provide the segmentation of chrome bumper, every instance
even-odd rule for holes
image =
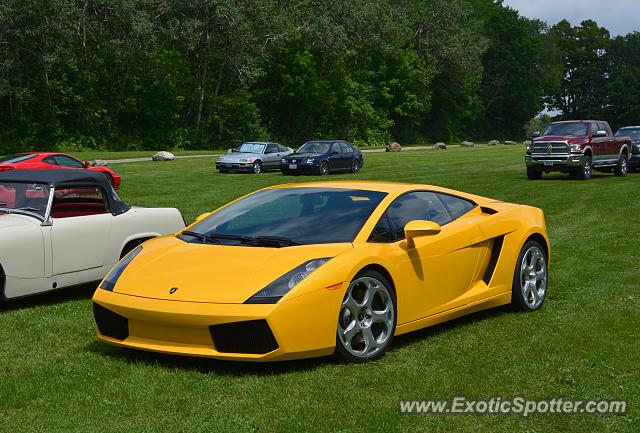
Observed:
[[[525,162],[528,167],[539,167],[548,170],[561,169],[569,167],[581,167],[584,162],[584,154],[580,153],[574,154],[529,154],[525,155]]]

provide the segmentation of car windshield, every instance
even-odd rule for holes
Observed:
[[[240,146],[237,151],[243,153],[253,153],[262,154],[264,150],[265,146],[265,144],[253,143],[245,143]]]
[[[0,214],[8,214],[12,213],[23,214],[33,216],[40,218],[44,218],[46,212],[49,196],[49,186],[45,184],[35,183],[22,183],[0,182]]]
[[[572,136],[588,136],[588,125],[585,123],[552,123],[545,131],[542,135],[545,136],[555,135]]]
[[[640,139],[640,128],[629,128],[627,129],[620,129],[616,132],[615,136],[618,137],[622,136],[629,137],[634,140],[636,140]]]
[[[285,245],[334,243],[352,242],[373,211],[387,194],[381,192],[331,188],[306,188],[278,188],[259,191],[235,202],[213,214],[188,230],[192,235],[181,235],[182,239],[195,242],[204,242],[206,237],[214,243],[245,245],[255,245],[255,239],[280,240]]]
[[[298,149],[297,153],[314,153],[323,154],[328,152],[330,147],[332,143],[322,142],[308,142]]]
[[[23,153],[19,154],[14,154],[2,157],[0,157],[0,163],[15,163],[24,161],[30,159],[34,158],[36,155],[32,154],[26,154]]]

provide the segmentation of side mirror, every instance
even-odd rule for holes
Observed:
[[[211,212],[206,212],[201,214],[196,217],[195,222],[199,222],[210,215],[211,215]]]
[[[532,133],[532,137],[535,138],[539,137],[541,136],[541,132],[540,131],[536,131]]]
[[[91,165],[89,161],[84,161],[83,164],[83,166],[85,169],[90,167]]]
[[[594,136],[597,137],[603,137],[607,136],[607,132],[603,130],[598,130],[595,134]]]
[[[410,248],[414,248],[415,244],[414,239],[420,237],[434,235],[438,234],[441,230],[441,226],[435,222],[424,220],[414,220],[409,222],[405,226],[404,231],[407,242]]]

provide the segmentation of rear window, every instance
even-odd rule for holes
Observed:
[[[26,154],[22,153],[20,154],[14,154],[6,156],[0,158],[0,163],[15,163],[25,161],[33,158],[37,156],[33,154]]]

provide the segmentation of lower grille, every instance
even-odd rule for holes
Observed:
[[[276,340],[266,320],[256,320],[215,325],[211,325],[209,328],[217,352],[226,353],[264,354],[279,348]]]
[[[560,154],[569,154],[570,152],[569,146],[564,142],[541,142],[537,143],[534,143],[532,152],[535,154],[555,155]]]
[[[95,320],[99,331],[102,335],[119,340],[124,340],[129,336],[128,319],[96,303],[93,303],[93,311]]]

